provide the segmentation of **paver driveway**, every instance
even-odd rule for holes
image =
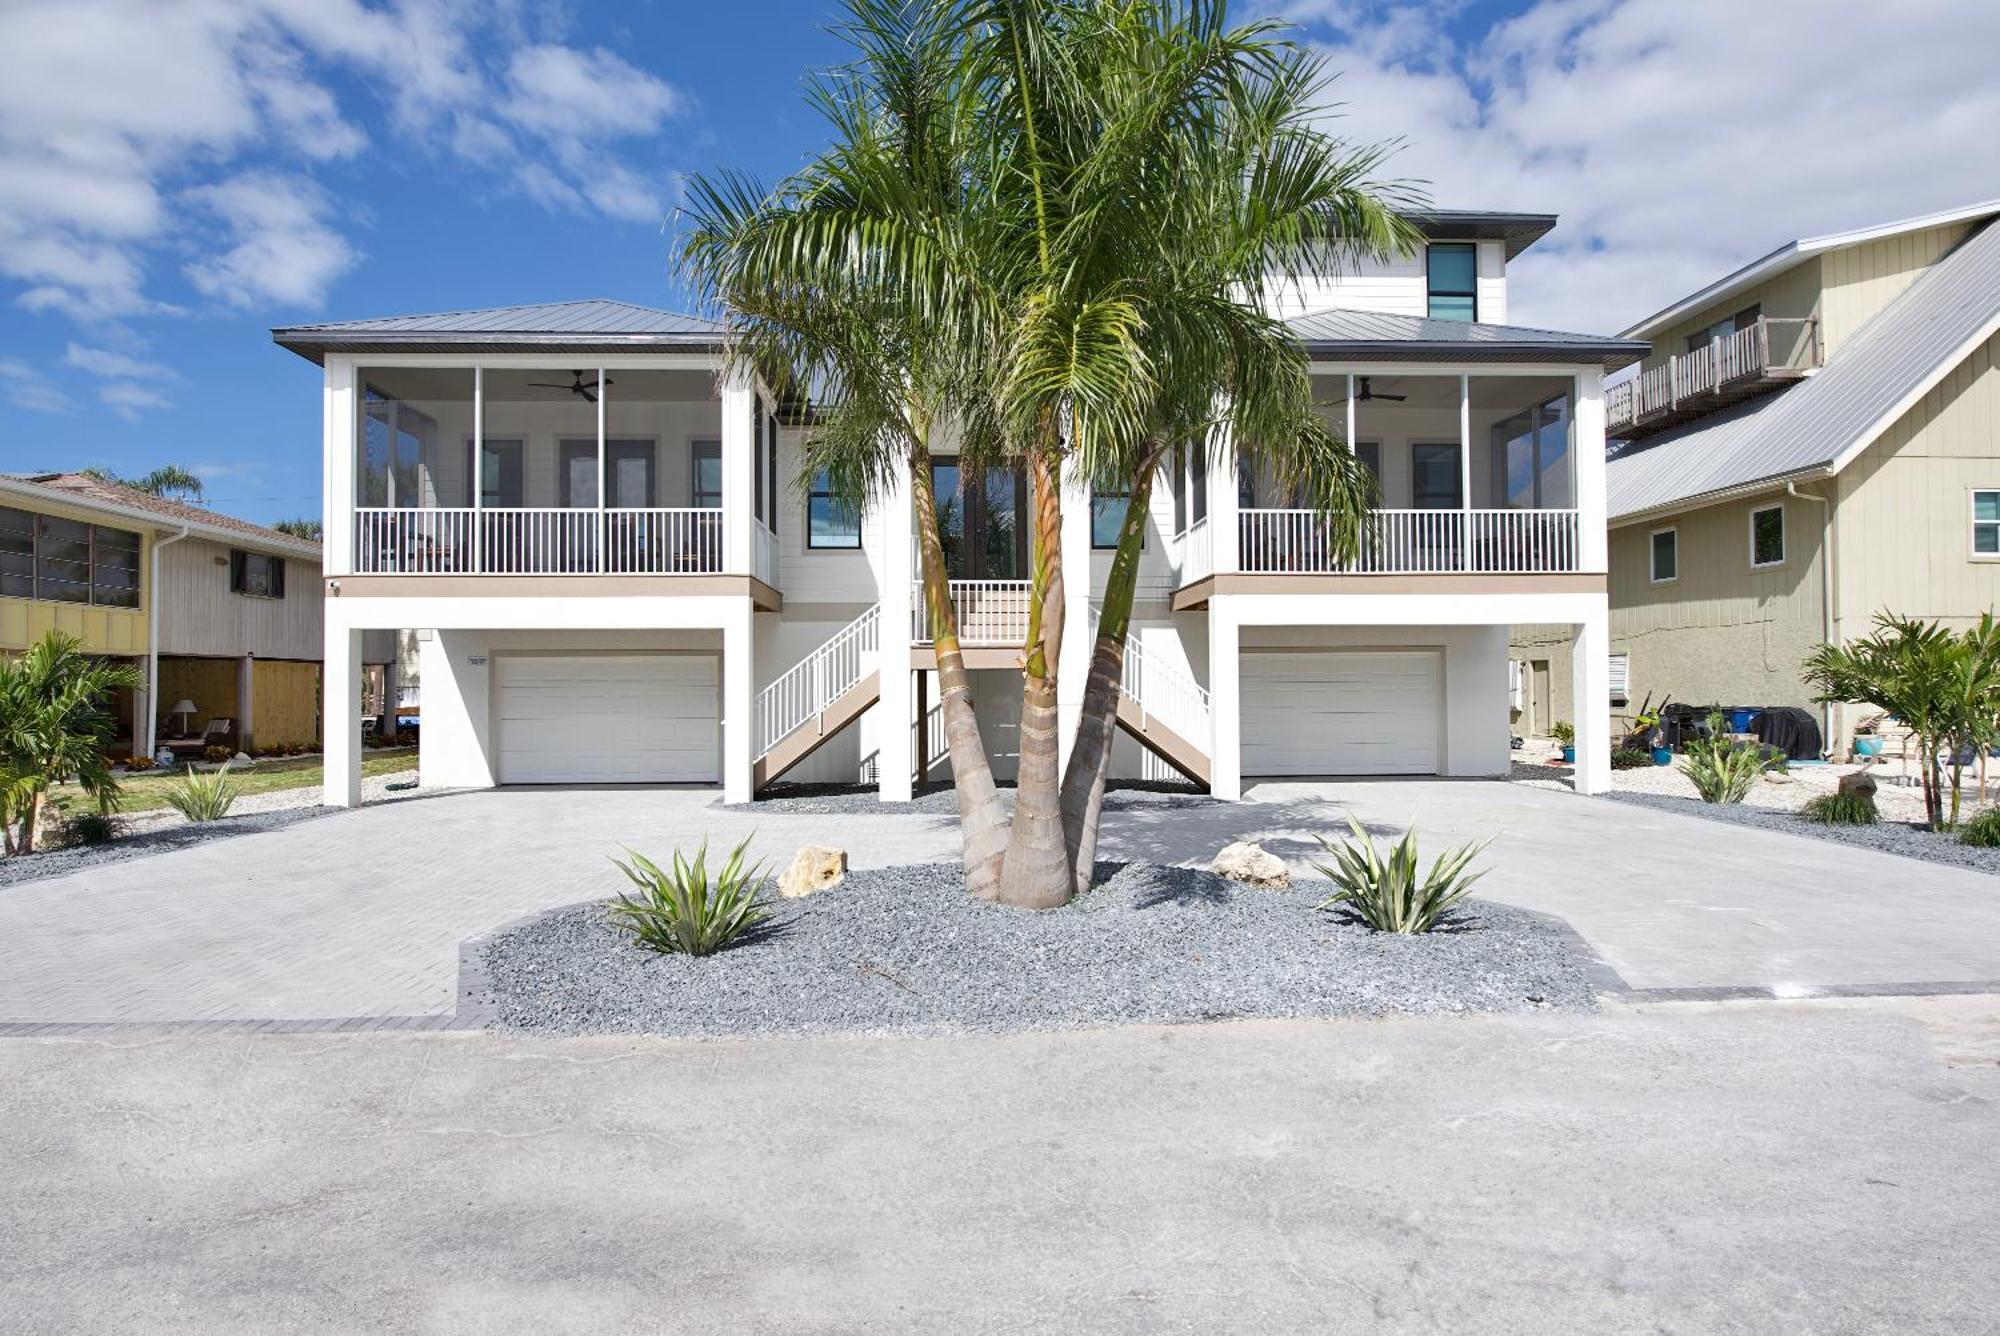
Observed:
[[[506,790],[410,800],[0,890],[0,1023],[239,1020],[447,1015],[453,1010],[459,943],[532,911],[607,894],[619,881],[605,857],[623,841],[654,852],[708,837],[721,846],[754,832],[759,852],[778,860],[806,841],[840,844],[858,868],[954,858],[956,822],[932,815],[801,816],[718,811],[711,791],[643,790]],[[1384,831],[1418,821],[1429,849],[1463,838],[1494,838],[1485,895],[1564,916],[1631,987],[1647,989],[1776,988],[1864,985],[1893,989],[2000,981],[2000,879],[1838,845],[1494,782],[1400,782],[1262,785],[1245,804],[1112,813],[1103,856],[1192,863],[1234,838],[1258,838],[1297,863],[1317,850],[1310,833],[1339,829],[1348,810]]]

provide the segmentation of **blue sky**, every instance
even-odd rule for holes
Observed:
[[[272,324],[599,295],[674,306],[667,219],[680,173],[736,165],[773,177],[818,146],[822,131],[798,96],[805,70],[839,58],[830,0],[586,4],[515,0],[0,0],[0,49],[11,53],[0,91],[0,469],[193,466],[217,507],[262,520],[318,512],[318,370],[269,344]],[[1439,204],[1559,211],[1564,224],[1513,270],[1512,320],[1607,332],[1787,239],[2000,196],[2000,87],[1984,64],[2000,43],[2000,5],[1940,0],[1849,10],[1837,26],[1804,0],[1517,0],[1513,3],[1266,0],[1342,71],[1340,129],[1358,139],[1404,138],[1396,172],[1425,180]],[[1869,71],[1866,97],[1854,95],[1854,70]]]

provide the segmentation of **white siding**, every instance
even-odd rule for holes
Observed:
[[[160,646],[162,653],[213,656],[236,656],[248,653],[261,658],[315,660],[322,658],[322,585],[319,563],[288,558],[283,599],[253,597],[233,592],[230,587],[229,545],[192,537],[160,548]]]

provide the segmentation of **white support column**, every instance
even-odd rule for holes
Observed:
[[[1592,369],[1580,372],[1576,379],[1576,399],[1572,420],[1573,437],[1569,454],[1574,472],[1576,504],[1578,508],[1580,570],[1597,574],[1608,571],[1607,497],[1605,446],[1605,413],[1602,370]]]
[[[1240,742],[1240,624],[1233,599],[1213,596],[1209,604],[1209,687],[1211,698],[1211,794],[1216,798],[1234,801],[1242,797]]]
[[[754,697],[754,609],[749,597],[732,599],[723,630],[723,791],[725,803],[746,803],[753,799]]]
[[[155,754],[157,747],[157,712],[154,706],[155,694],[153,687],[156,679],[154,655],[142,655],[134,661],[141,674],[141,685],[132,692],[132,754],[150,756]]]
[[[605,513],[607,502],[606,436],[607,391],[605,370],[601,366],[596,373],[596,435],[597,453],[595,568],[598,573],[606,573],[610,568],[608,546],[609,536]]]
[[[1609,691],[1608,609],[1601,602],[1582,623],[1573,624],[1573,687],[1576,760],[1573,777],[1575,791],[1585,794],[1602,794],[1610,788],[1611,725]]]
[[[483,368],[475,365],[473,387],[473,429],[470,450],[470,502],[473,512],[473,530],[470,555],[472,572],[477,573],[483,571],[485,539],[483,519],[484,462],[484,401]]]
[[[748,377],[740,373],[732,373],[720,392],[721,427],[720,431],[723,571],[732,574],[754,574],[753,537],[751,532],[754,473],[752,422],[754,390]]]
[[[912,561],[913,536],[912,485],[906,467],[898,466],[892,480],[871,504],[878,508],[880,607],[878,629],[880,691],[875,729],[878,795],[882,802],[907,802],[913,797],[914,751],[914,713],[911,659],[914,567]]]
[[[1460,374],[1459,426],[1461,504],[1460,513],[1460,569],[1469,572],[1472,568],[1472,527],[1470,519],[1471,501],[1471,447],[1469,374]]]
[[[323,804],[334,807],[355,807],[361,803],[360,699],[362,686],[362,632],[328,624],[325,635],[322,681]]]
[[[1064,574],[1065,613],[1062,652],[1058,678],[1059,769],[1065,772],[1073,748],[1092,656],[1089,614],[1092,588],[1091,491],[1088,481],[1072,469],[1063,480],[1060,544]]]
[[[324,576],[335,577],[353,573],[358,426],[361,394],[351,359],[329,358],[325,364],[323,398],[323,476],[322,555]]]
[[[255,711],[254,688],[254,676],[255,662],[254,655],[246,654],[239,657],[237,668],[238,679],[237,686],[236,718],[239,750],[247,752],[253,744]]]
[[[1227,428],[1217,428],[1218,447],[1207,475],[1207,506],[1213,571],[1218,574],[1236,572],[1240,569],[1239,552],[1239,519],[1237,460]]]

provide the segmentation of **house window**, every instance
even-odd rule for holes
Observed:
[[[1127,515],[1130,501],[1130,490],[1112,491],[1093,489],[1091,501],[1091,541],[1093,549],[1115,549],[1118,545],[1121,531]]]
[[[29,512],[11,508],[0,508],[0,596],[24,598],[33,598],[35,582],[35,516]]]
[[[1652,532],[1650,543],[1650,577],[1652,583],[1667,583],[1677,579],[1678,571],[1677,528],[1668,528]]]
[[[714,440],[697,440],[692,443],[692,464],[691,505],[697,509],[720,509],[722,504],[721,459],[720,441]]]
[[[778,502],[779,498],[777,452],[778,448],[778,424],[775,410],[765,418],[765,446],[766,462],[765,475],[767,491],[766,511],[767,525],[775,535],[777,529]]]
[[[1608,693],[1612,704],[1626,704],[1629,700],[1629,655],[1622,653],[1614,653],[1609,656]]]
[[[283,558],[267,554],[232,549],[229,556],[230,587],[233,592],[253,597],[281,599],[285,596],[285,563]]]
[[[1207,457],[1204,449],[1198,448],[1192,454],[1190,472],[1190,526],[1205,521],[1207,510]]]
[[[1753,510],[1751,514],[1751,564],[1753,568],[1771,567],[1784,564],[1786,557],[1785,517],[1782,505]]]
[[[1432,243],[1427,249],[1428,314],[1431,318],[1471,322],[1477,320],[1477,248],[1471,243]]]
[[[1976,558],[2000,558],[2000,490],[1977,490],[1972,493],[1972,552]],[[0,544],[4,544],[4,537],[0,537]],[[0,555],[0,561],[5,561],[4,555]]]
[[[9,508],[0,508],[0,595],[108,607],[136,608],[139,604],[139,574],[142,540],[138,533]]]
[[[1761,306],[1753,304],[1730,317],[1726,317],[1687,337],[1685,351],[1693,353],[1725,339],[1735,333],[1755,325],[1761,314]]]
[[[766,519],[766,460],[762,447],[764,439],[764,408],[761,400],[753,395],[752,450],[754,464],[753,507],[755,518],[760,522]]]
[[[92,526],[93,553],[91,585],[93,605],[129,608],[137,608],[139,600],[141,538],[137,533],[100,526]]]
[[[829,472],[822,470],[814,475],[808,495],[807,516],[807,545],[811,548],[834,549],[858,549],[861,545],[859,512],[845,500],[833,493]]]
[[[1418,443],[1411,446],[1412,474],[1412,504],[1415,509],[1458,509],[1462,504],[1459,446],[1455,443]]]
[[[1174,532],[1177,536],[1185,532],[1188,526],[1188,507],[1186,459],[1177,451],[1173,464],[1171,487]]]

